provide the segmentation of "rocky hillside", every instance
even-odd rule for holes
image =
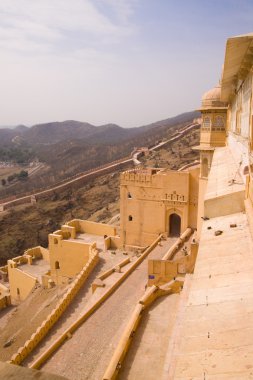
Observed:
[[[129,155],[135,146],[149,146],[153,145],[158,141],[169,138],[177,129],[191,122],[195,118],[199,116],[198,112],[190,112],[179,115],[175,117],[137,128],[131,128],[125,129],[113,124],[109,124],[97,127],[87,123],[83,123],[75,121],[67,121],[59,123],[51,123],[36,125],[30,128],[17,128],[14,130],[0,130],[0,160],[8,161],[8,157],[13,161],[16,157],[19,161],[39,159],[39,161],[45,163],[44,170],[39,172],[31,178],[22,183],[15,184],[10,187],[0,187],[0,195],[2,198],[27,192],[43,189],[65,179],[89,169],[96,167]],[[1,132],[5,142],[9,137],[9,142],[1,146]]]
[[[91,181],[87,184],[74,191],[68,190],[59,195],[55,194],[46,200],[41,200],[35,205],[21,206],[4,213],[0,213],[0,232],[1,236],[0,247],[0,265],[5,264],[7,259],[22,254],[26,248],[38,245],[47,246],[47,235],[60,227],[61,224],[73,218],[90,219],[90,220],[107,222],[113,217],[119,213],[119,171],[115,171],[114,173],[102,176]],[[152,153],[148,156],[142,158],[142,166],[150,166],[163,167],[173,169],[177,169],[183,165],[198,159],[198,153],[190,148],[199,144],[199,130],[193,130],[179,140],[174,142],[170,148],[163,148],[158,151]]]

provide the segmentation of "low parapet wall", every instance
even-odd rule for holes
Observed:
[[[106,240],[108,236],[116,238],[117,228],[111,225],[103,223],[94,222],[86,220],[77,219],[73,219],[62,226],[60,231],[58,232],[61,234],[67,233],[69,235],[63,238],[66,238],[70,237],[75,240],[77,232],[78,233],[85,233],[93,235],[103,236]]]
[[[165,254],[162,259],[163,260],[171,260],[174,256],[176,252],[179,248],[189,237],[193,232],[193,231],[189,226],[180,236],[176,241]]]
[[[193,232],[192,228],[187,228],[165,254],[161,260],[149,260],[148,265],[148,286],[152,286],[155,285],[159,286],[166,283],[174,278],[178,276],[184,276],[188,273],[193,273],[198,250],[198,244],[193,238],[190,245],[190,254],[182,257],[178,259],[174,259],[177,252],[181,248],[185,241],[189,239],[189,238]]]
[[[181,258],[173,261],[168,260],[149,260],[148,265],[148,286],[159,285],[159,286],[166,283],[176,277],[180,276],[184,277],[188,273],[193,273],[196,259],[197,255],[197,251],[198,247],[197,244],[191,244],[191,254]]]
[[[108,270],[104,272],[99,276],[96,279],[92,284],[92,292],[93,292],[99,287],[103,286],[103,280],[104,280],[112,274],[117,271],[119,271],[126,265],[130,263],[131,259],[128,257],[113,267]]]
[[[105,238],[105,249],[116,249],[121,248],[122,245],[120,236],[107,236],[109,237]]]
[[[45,248],[41,246],[38,246],[27,249],[24,253],[24,256],[29,256],[33,259],[31,260],[43,259],[49,262],[49,253],[48,249]]]
[[[88,262],[76,278],[62,298],[43,323],[37,328],[36,332],[32,334],[31,338],[25,342],[24,346],[20,347],[17,353],[11,357],[10,363],[20,365],[24,360],[34,349],[39,343],[43,339],[58,320],[71,302],[82,286],[98,262],[99,258],[97,251],[94,251]]]
[[[124,330],[104,375],[102,379],[105,380],[115,380],[119,374],[121,366],[126,354],[133,339],[137,328],[141,319],[144,310],[157,298],[161,296],[174,293],[178,293],[181,291],[183,283],[183,278],[177,278],[167,284],[166,283],[166,287],[161,287],[153,286],[147,289],[144,294],[139,300],[134,310],[130,316],[129,320]]]
[[[218,196],[216,194],[212,197],[205,198],[204,203],[204,213],[205,217],[212,218],[233,214],[245,211],[245,206],[244,202],[245,198],[245,189],[237,191]]]
[[[76,232],[81,232],[91,234],[102,236],[106,236],[104,235],[111,236],[115,236],[116,234],[116,227],[102,223],[99,223],[86,220],[77,220],[79,228],[80,229]]]
[[[80,325],[91,316],[91,314],[101,306],[105,301],[118,287],[133,271],[156,246],[162,238],[161,234],[136,260],[118,279],[99,299],[74,322],[56,339],[46,351],[41,354],[39,358],[38,358],[31,364],[30,368],[34,368],[38,369],[65,341],[68,338],[69,334],[73,334]],[[107,278],[112,272],[107,271],[104,274]]]

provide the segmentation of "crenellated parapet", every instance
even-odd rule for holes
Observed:
[[[122,185],[125,181],[126,184],[128,182],[132,184],[135,182],[138,183],[144,183],[151,184],[154,175],[155,175],[162,170],[160,169],[155,169],[150,168],[146,169],[135,169],[126,171],[122,173],[121,172],[120,178]]]
[[[195,167],[184,171],[175,171],[163,169],[150,168],[129,170],[121,174],[120,183],[121,238],[122,245],[145,246],[161,233],[168,235],[174,234],[174,225],[177,233],[189,226],[196,228],[199,168]]]

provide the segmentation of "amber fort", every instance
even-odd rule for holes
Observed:
[[[115,379],[148,380],[156,379],[169,380],[240,380],[253,379],[253,33],[228,38],[220,77],[214,87],[203,94],[199,109],[201,113],[200,143],[192,149],[199,152],[200,160],[175,171],[158,167],[143,168],[137,165],[132,169],[122,171],[120,178],[120,226],[73,218],[48,235],[48,248],[32,247],[0,267],[0,313],[15,305],[23,305],[38,286],[52,292],[57,289],[57,301],[32,333],[8,360],[0,360],[0,379],[36,379],[39,371],[40,379],[92,379],[111,380]],[[68,325],[60,324],[65,314],[83,291],[83,302],[80,308],[71,312]]]

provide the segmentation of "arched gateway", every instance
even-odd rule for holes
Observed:
[[[169,230],[169,236],[180,236],[181,228],[181,218],[178,214],[174,213],[172,213],[169,217],[169,227],[168,232]]]

